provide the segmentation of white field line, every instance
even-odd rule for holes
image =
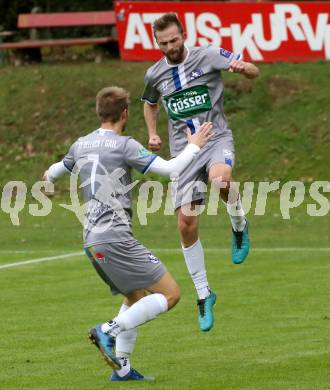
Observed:
[[[6,264],[0,266],[0,269],[4,269],[16,267],[26,265],[57,260],[59,260],[71,257],[75,257],[84,255],[84,252],[80,251],[82,252],[77,252],[54,256],[48,257],[39,258]],[[330,252],[330,247],[313,248],[311,247],[279,247],[275,248],[257,248],[251,249],[251,252]],[[150,249],[152,252],[175,253],[181,253],[181,249],[177,248],[152,248]],[[215,252],[227,252],[231,249],[219,248],[205,248],[204,251],[210,253]],[[9,251],[0,251],[0,253],[6,253]]]
[[[33,250],[28,249],[24,250],[0,250],[0,254],[7,254],[5,253],[12,254],[22,254],[39,253],[62,253],[67,254],[67,250],[61,250],[47,249]]]
[[[29,260],[6,264],[0,266],[0,269],[3,269],[16,267],[24,265],[28,265],[31,264],[44,262],[57,260],[66,258],[71,257],[80,256],[84,254],[84,252],[73,252],[75,253],[70,253],[62,255],[53,256],[49,257],[38,258]]]

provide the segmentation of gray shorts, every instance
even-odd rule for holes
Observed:
[[[166,268],[159,259],[140,243],[136,239],[123,242],[114,242],[99,244],[86,248],[85,251],[96,270],[105,283],[109,285],[113,295],[120,293],[125,295],[139,289],[146,289],[160,280],[163,275],[167,272]]]
[[[179,177],[177,182],[173,183],[172,188],[172,198],[175,209],[180,207],[193,201],[199,201],[203,203],[205,199],[205,192],[208,179],[208,172],[211,166],[218,163],[226,164],[232,167],[234,166],[235,158],[235,152],[232,135],[228,135],[217,140],[208,147],[207,146],[201,149],[196,158],[187,169],[183,171]]]

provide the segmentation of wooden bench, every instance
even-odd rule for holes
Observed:
[[[98,11],[94,12],[77,12],[55,13],[42,13],[20,14],[18,17],[18,29],[56,28],[80,26],[109,26],[109,35],[101,37],[79,38],[51,39],[34,39],[24,40],[17,42],[8,42],[0,44],[0,49],[33,49],[46,47],[65,46],[88,45],[103,45],[115,42],[117,42],[117,38],[114,33],[114,28],[116,24],[116,17],[114,11]]]

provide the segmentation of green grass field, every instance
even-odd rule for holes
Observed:
[[[253,249],[245,265],[235,266],[230,263],[230,237],[229,222],[223,210],[216,216],[202,216],[200,235],[205,245],[209,280],[212,287],[218,294],[219,301],[215,308],[216,324],[210,333],[202,334],[197,327],[195,295],[180,252],[175,216],[163,216],[161,212],[148,216],[148,225],[141,228],[135,216],[135,235],[163,260],[181,286],[182,300],[173,311],[140,328],[133,360],[134,367],[147,374],[156,376],[156,382],[149,384],[115,384],[119,388],[135,387],[159,389],[287,389],[312,390],[329,389],[330,377],[329,240],[328,217],[313,218],[306,215],[306,203],[294,210],[290,221],[283,221],[280,217],[278,197],[274,196],[268,201],[266,216],[250,216]],[[88,343],[86,334],[89,327],[114,316],[120,304],[120,298],[110,296],[108,290],[84,256],[77,255],[66,258],[9,268],[0,268],[1,301],[1,315],[0,330],[2,337],[0,353],[1,368],[0,389],[58,390],[106,389],[110,386],[106,379],[110,371],[95,348]],[[1,213],[1,231],[6,231],[6,239],[1,239],[0,266],[20,261],[81,252],[81,228],[74,215],[58,206],[60,200],[55,195],[52,213],[46,217],[31,217],[26,206],[21,215],[21,226],[10,226],[8,215]]]
[[[162,259],[181,286],[182,300],[174,310],[141,328],[133,358],[133,366],[143,373],[156,376],[156,382],[151,384],[115,384],[119,388],[187,389],[260,390],[330,390],[330,302],[329,282],[330,232],[329,213],[323,217],[309,217],[306,211],[308,200],[291,212],[291,220],[282,220],[278,192],[271,195],[264,216],[254,216],[255,197],[249,217],[253,248],[246,264],[235,266],[230,261],[231,238],[228,218],[223,208],[218,216],[202,216],[200,235],[205,248],[209,282],[219,299],[215,309],[216,323],[210,334],[203,334],[198,330],[195,292],[183,260],[174,216],[165,216],[160,212],[148,216],[148,226],[140,226],[135,212],[134,223],[136,236]],[[12,226],[9,216],[0,210],[0,390],[85,390],[108,389],[111,385],[106,381],[110,371],[95,349],[87,340],[87,330],[95,324],[113,317],[119,308],[121,298],[112,296],[85,257],[81,255],[81,227],[73,214],[59,206],[69,185],[66,179],[57,184],[51,214],[46,217],[30,217],[27,204],[19,215],[21,226]],[[98,126],[94,111],[94,100],[97,91],[106,85],[120,85],[131,90],[131,122],[127,132],[146,144],[147,139],[140,100],[147,63],[128,63],[112,60],[100,64],[88,63],[47,63],[40,66],[0,67],[0,190],[10,180],[23,180],[27,185],[28,192],[49,165],[63,157],[71,143],[79,136],[89,132]],[[234,133],[237,156],[235,178],[242,181],[273,181],[300,180],[308,185],[315,180],[329,180],[330,153],[330,67],[328,62],[303,64],[261,64],[261,77],[255,82],[247,81],[235,75],[225,74],[225,110]],[[55,260],[3,268],[8,264],[65,255]],[[166,117],[161,113],[159,132],[166,141]],[[168,146],[165,141],[161,156],[168,158]],[[27,203],[37,203],[29,195]]]

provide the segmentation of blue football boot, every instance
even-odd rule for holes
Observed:
[[[248,232],[248,222],[246,219],[246,224],[242,232],[232,230],[232,262],[235,264],[239,264],[243,263],[247,256],[249,252],[250,246],[250,242]]]
[[[216,302],[216,294],[211,291],[210,290],[210,294],[205,299],[201,299],[197,301],[197,304],[199,308],[199,313],[198,317],[199,325],[201,331],[206,332],[210,330],[213,326],[214,321],[213,314],[213,306]]]
[[[115,338],[104,333],[101,329],[101,325],[97,325],[89,331],[89,338],[94,345],[99,349],[107,363],[114,369],[120,369],[121,367],[120,361],[116,358],[115,353]]]
[[[151,381],[156,380],[154,379],[156,378],[152,377],[145,376],[141,374],[133,368],[130,369],[130,370],[125,376],[121,377],[114,371],[109,379],[111,381]]]

